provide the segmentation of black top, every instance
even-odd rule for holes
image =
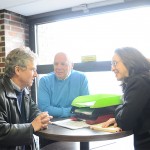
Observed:
[[[124,130],[133,130],[133,132],[135,135],[139,135],[144,133],[148,131],[150,131],[150,75],[136,75],[136,76],[128,78],[128,79],[124,87],[124,94],[123,105],[118,106],[115,113],[115,117],[118,125],[120,127]]]

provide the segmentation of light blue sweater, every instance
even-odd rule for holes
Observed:
[[[78,96],[84,95],[88,95],[89,94],[88,83],[86,76],[81,72],[73,70],[72,71],[70,75],[67,79],[63,80],[58,80],[54,73],[55,72],[50,73],[47,75],[41,78],[39,82],[38,93],[38,105],[41,111],[48,111],[49,115],[51,115],[54,117],[67,117],[71,116],[71,112],[70,114],[71,108],[71,104],[74,99]]]

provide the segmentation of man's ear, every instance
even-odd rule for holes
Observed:
[[[15,66],[15,74],[17,74],[18,76],[20,69],[20,67],[19,66]]]

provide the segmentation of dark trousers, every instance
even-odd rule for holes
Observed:
[[[150,150],[150,132],[146,132],[140,135],[134,135],[134,144],[135,150]]]

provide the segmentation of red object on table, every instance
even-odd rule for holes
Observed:
[[[100,116],[95,120],[86,120],[86,123],[89,124],[97,124],[107,121],[109,119],[114,117],[114,114],[108,114],[106,115]]]

